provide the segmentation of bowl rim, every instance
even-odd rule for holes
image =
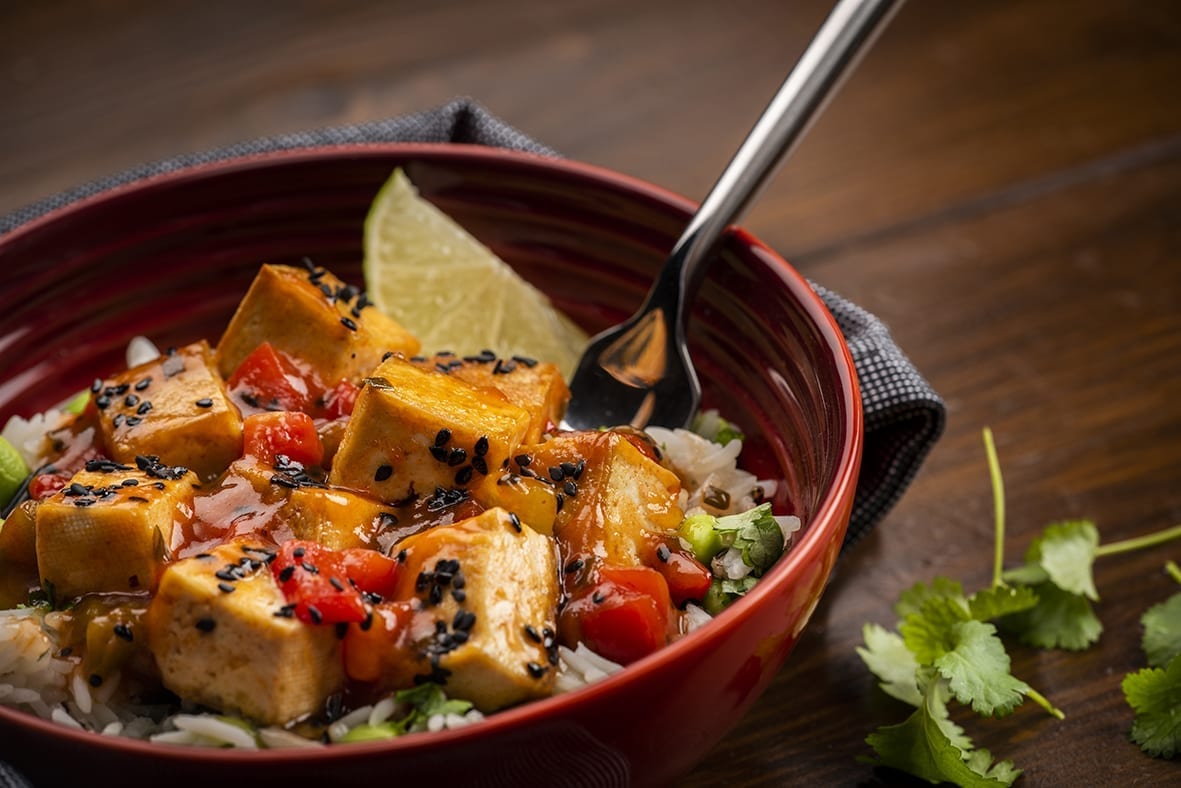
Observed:
[[[240,171],[342,158],[399,158],[455,163],[468,161],[485,164],[507,163],[539,173],[556,170],[569,178],[628,193],[685,214],[686,222],[698,203],[645,180],[593,164],[533,152],[460,143],[367,142],[304,147],[232,156],[190,164],[115,185],[52,209],[0,235],[0,250],[59,222],[143,190],[174,186]],[[11,706],[0,706],[0,718],[86,747],[102,747],[160,760],[223,759],[268,763],[274,761],[321,761],[450,747],[492,733],[511,733],[544,716],[564,716],[562,710],[639,683],[684,653],[723,639],[728,627],[712,625],[700,628],[616,673],[579,689],[495,713],[475,725],[435,732],[427,736],[405,736],[390,740],[321,747],[248,750],[203,748],[104,735],[60,725]],[[716,617],[731,626],[754,615],[762,599],[796,582],[808,566],[822,561],[831,541],[841,541],[848,521],[841,518],[841,508],[850,508],[858,479],[864,439],[864,423],[859,384],[851,354],[835,319],[805,278],[779,254],[740,226],[727,229],[740,245],[757,251],[764,262],[776,269],[823,339],[840,378],[841,405],[847,414],[840,440],[840,458],[834,480],[820,501],[804,535],[751,592]],[[806,611],[797,636],[815,609]]]

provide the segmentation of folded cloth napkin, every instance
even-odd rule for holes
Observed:
[[[878,318],[831,291],[814,284],[816,292],[835,317],[851,351],[859,377],[865,422],[865,445],[861,473],[844,549],[860,539],[884,516],[903,493],[944,428],[946,412],[943,401],[894,342],[886,326]],[[454,142],[502,147],[550,155],[558,154],[500,120],[470,99],[457,99],[435,109],[376,122],[273,137],[144,165],[64,192],[0,218],[0,235],[48,212],[122,184],[203,163],[271,151],[322,146],[390,142]],[[29,788],[29,783],[0,761],[0,788]]]
[[[849,547],[869,531],[897,501],[944,428],[946,413],[942,400],[894,342],[886,326],[879,319],[835,293],[813,284],[818,295],[832,312],[849,345],[860,380],[866,431],[863,463],[853,511],[844,546]],[[290,149],[381,142],[420,142],[481,144],[551,155],[558,154],[502,121],[470,99],[457,99],[437,108],[371,123],[283,135],[148,164],[67,191],[0,218],[0,235],[53,209],[123,184],[195,165],[252,154]]]

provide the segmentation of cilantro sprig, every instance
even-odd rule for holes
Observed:
[[[1024,643],[1043,648],[1083,649],[1096,642],[1103,630],[1091,604],[1100,600],[1092,572],[1095,559],[1153,546],[1181,537],[1181,525],[1137,538],[1103,545],[1094,523],[1083,519],[1049,524],[1027,550],[1021,567],[1004,569],[1005,511],[1003,480],[990,429],[983,432],[994,503],[994,553],[991,585],[968,596],[958,582],[942,576],[903,591],[893,609],[898,618],[894,632],[872,622],[863,627],[864,645],[856,650],[886,693],[916,708],[904,723],[880,728],[866,739],[877,757],[860,759],[869,764],[895,768],[926,780],[972,786],[1008,786],[1022,773],[1009,761],[996,762],[988,751],[975,748],[970,738],[949,717],[947,703],[953,699],[983,716],[1004,716],[1028,698],[1059,720],[1065,717],[1051,702],[1010,671],[1011,661],[997,630],[1013,634]],[[1181,751],[1181,597],[1180,593],[1145,613],[1145,648],[1152,666],[1125,678],[1124,691],[1137,716],[1131,736],[1148,752],[1166,757]],[[1170,573],[1181,583],[1181,571],[1170,561]],[[1168,665],[1156,664],[1167,655]]]
[[[1125,676],[1121,684],[1126,700],[1135,713],[1130,736],[1143,750],[1154,757],[1171,758],[1181,754],[1181,592],[1177,592],[1163,602],[1149,608],[1141,617],[1143,632],[1141,644],[1150,666]],[[1167,573],[1181,585],[1181,569],[1170,560],[1165,567]]]

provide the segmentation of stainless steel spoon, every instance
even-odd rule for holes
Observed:
[[[839,0],[703,202],[674,247],[638,312],[626,321],[591,338],[570,382],[572,394],[563,426],[577,430],[620,425],[682,427],[688,425],[700,406],[700,385],[684,339],[688,309],[724,229],[738,219],[805,131],[897,5],[896,0]]]

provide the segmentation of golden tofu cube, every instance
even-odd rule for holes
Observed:
[[[429,358],[417,357],[410,359],[417,365],[424,368],[432,368],[458,378],[474,386],[492,388],[502,393],[508,401],[527,410],[531,417],[530,427],[524,439],[525,443],[538,443],[547,432],[553,432],[561,422],[570,396],[570,391],[558,367],[554,364],[523,357],[504,359],[497,358],[490,350],[477,355],[460,357],[450,354],[439,354]]]
[[[596,561],[615,566],[639,566],[648,540],[674,532],[684,517],[678,502],[681,486],[678,477],[645,452],[621,432],[563,432],[542,444],[520,448],[506,471],[510,476],[525,473],[552,486],[560,501],[551,527],[562,548],[563,560],[581,559],[587,572]]]
[[[133,463],[138,455],[155,456],[165,463],[190,468],[204,481],[215,477],[242,453],[242,421],[237,408],[229,401],[208,344],[203,340],[116,375],[105,381],[93,397],[99,411],[99,426],[104,444],[112,458],[122,463]]]
[[[509,468],[485,477],[471,493],[473,499],[486,508],[501,507],[516,514],[522,522],[534,530],[547,536],[552,536],[559,505],[564,505],[564,497],[550,480],[531,476],[522,476]]]
[[[362,388],[329,475],[329,485],[349,488],[386,502],[403,502],[417,495],[430,495],[437,489],[465,489],[498,470],[529,430],[530,414],[521,407],[511,404],[496,390],[474,387],[449,375],[422,369],[395,355],[378,367]]]
[[[0,564],[24,566],[36,566],[35,537],[35,517],[37,501],[29,499],[25,501],[12,512],[7,519],[0,521]]]
[[[282,725],[321,710],[328,696],[340,689],[344,680],[339,641],[332,626],[314,626],[282,614],[287,602],[266,561],[270,549],[247,542],[228,542],[204,554],[172,563],[165,572],[147,613],[148,641],[165,686],[182,698],[232,714],[239,714],[265,725]]]
[[[290,530],[294,539],[314,541],[336,550],[351,548],[383,549],[380,538],[398,523],[398,518],[390,508],[368,498],[345,490],[310,487],[301,487],[291,491],[286,503],[279,510],[276,521]]]
[[[428,626],[429,636],[417,642],[427,675],[442,683],[448,695],[469,700],[482,711],[491,711],[531,699],[550,696],[556,676],[555,623],[558,596],[556,560],[551,540],[522,525],[503,509],[490,509],[475,517],[449,525],[438,526],[405,539],[397,547],[405,552],[395,597],[401,599],[420,598],[424,614],[445,626]]]
[[[192,518],[197,476],[181,467],[170,467],[141,459],[138,469],[105,460],[93,461],[73,476],[70,484],[39,504],[35,516],[35,539],[38,571],[44,585],[61,601],[91,592],[122,592],[152,589],[167,556],[173,533]]]
[[[305,270],[288,266],[263,265],[226,329],[217,347],[220,373],[228,379],[247,356],[266,340],[276,349],[307,364],[323,386],[331,387],[343,379],[358,382],[373,370],[388,352],[412,355],[418,351],[419,341],[399,324],[370,305],[361,292],[321,269]]]

